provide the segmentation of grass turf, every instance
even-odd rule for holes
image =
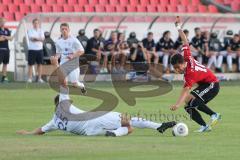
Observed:
[[[173,91],[163,96],[137,99],[137,103],[135,107],[130,107],[120,99],[116,111],[132,114],[139,114],[145,117],[154,114],[159,115],[159,111],[163,117],[157,117],[156,121],[171,120],[173,117],[180,116],[180,120],[188,124],[190,131],[189,137],[173,137],[170,130],[162,135],[155,131],[147,129],[142,130],[137,129],[129,136],[114,138],[100,137],[90,137],[78,136],[61,132],[54,132],[41,136],[21,136],[15,134],[16,130],[23,129],[33,129],[42,125],[50,120],[54,109],[52,99],[57,92],[49,89],[47,85],[38,85],[34,84],[29,86],[23,83],[13,83],[5,85],[1,84],[0,89],[0,160],[40,160],[55,159],[72,160],[79,159],[90,160],[125,159],[148,160],[160,159],[173,160],[177,159],[192,160],[205,159],[230,160],[239,159],[240,154],[239,150],[240,146],[240,127],[239,123],[240,119],[239,112],[240,114],[239,105],[240,104],[239,91],[240,87],[239,82],[228,82],[222,84],[220,94],[208,105],[213,109],[222,114],[223,120],[209,133],[200,134],[192,132],[199,128],[196,124],[187,118],[183,108],[173,112],[169,111],[169,106],[175,103],[181,87],[175,84]],[[73,96],[74,103],[78,106],[88,106],[81,109],[88,109],[93,108],[102,101],[90,98],[77,96]],[[97,88],[118,95],[110,85],[104,84],[96,86]],[[210,118],[204,115],[205,120]]]

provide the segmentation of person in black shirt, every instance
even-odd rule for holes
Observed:
[[[10,53],[8,41],[13,39],[13,37],[11,35],[11,31],[9,29],[5,28],[5,24],[6,20],[4,18],[0,18],[0,66],[3,62],[2,73],[2,77],[1,82],[8,82],[7,75],[7,66],[9,63]]]
[[[55,56],[56,54],[56,48],[55,43],[50,36],[50,33],[48,32],[44,32],[45,40],[44,38],[43,45],[43,50],[44,56],[43,58],[45,63],[47,64],[51,64],[50,62],[50,58],[51,56]]]
[[[211,67],[213,63],[215,68],[216,66],[217,60],[216,56],[218,55],[221,50],[222,47],[221,44],[220,40],[217,37],[217,33],[213,33],[215,32],[211,33],[211,34],[208,44],[208,53],[207,57],[209,57],[208,63],[207,66],[208,68],[212,68]]]
[[[118,36],[116,31],[112,31],[114,32],[111,32],[111,35],[109,40],[105,41],[104,50],[106,55],[111,55],[111,64],[112,64],[111,68],[111,72],[113,73],[117,73],[118,71],[116,67],[116,55],[117,57],[119,53],[118,46]]]
[[[125,34],[123,33],[118,33],[118,45],[119,55],[118,57],[120,61],[120,70],[119,70],[121,73],[125,73],[124,66],[126,62],[126,60],[130,53],[129,45],[128,44],[126,40],[125,42]]]
[[[230,42],[228,46],[227,47],[227,54],[228,54],[227,58],[229,65],[229,71],[232,72],[232,59],[234,58],[238,58],[238,71],[240,71],[240,38],[238,34],[235,34],[232,40],[230,40]]]
[[[201,64],[202,62],[202,55],[204,55],[205,54],[203,48],[204,45],[203,44],[202,39],[203,41],[200,28],[199,29],[198,27],[194,29],[195,33],[195,35],[192,39],[191,44],[192,48],[191,46],[192,51],[191,52],[194,58],[196,58]]]
[[[101,31],[98,29],[94,29],[93,34],[95,35],[87,41],[86,51],[85,54],[93,55],[96,56],[96,59],[99,64],[100,64],[100,62],[103,55],[103,65],[100,71],[102,73],[106,73],[108,72],[107,67],[107,55],[103,53],[104,49],[104,39],[101,38]]]
[[[163,71],[165,72],[169,71],[169,57],[173,54],[175,53],[174,47],[174,43],[172,39],[170,38],[171,34],[170,31],[165,31],[163,34],[162,38],[159,41],[156,46],[156,48],[158,55],[162,58],[163,64]],[[173,71],[173,68],[172,69]]]
[[[228,69],[231,73],[232,69],[232,56],[230,55],[228,55],[227,49],[229,45],[230,47],[230,41],[232,40],[233,36],[233,32],[232,30],[228,30],[226,33],[226,34],[223,40],[223,46],[219,55],[217,59],[217,63],[216,72],[222,72],[222,68],[223,58],[226,57],[227,61]]]
[[[138,74],[144,74],[146,73],[148,69],[147,60],[147,55],[146,50],[145,50],[142,42],[138,42],[138,43],[135,47],[134,45],[135,50],[131,54],[131,63],[133,68],[136,72]]]
[[[155,43],[153,39],[153,34],[154,33],[150,32],[147,34],[147,38],[143,39],[142,42],[147,54],[147,60],[150,65],[152,57],[154,57],[154,64],[158,64],[159,58],[159,57],[156,52]]]
[[[84,48],[85,49],[86,49],[88,38],[85,34],[85,30],[84,29],[80,29],[78,33],[78,36],[76,37],[81,43]]]

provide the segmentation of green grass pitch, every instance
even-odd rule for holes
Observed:
[[[16,135],[15,132],[20,129],[33,129],[42,125],[50,120],[54,109],[52,99],[57,92],[49,89],[47,85],[42,85],[34,88],[35,84],[28,86],[24,83],[0,84],[0,160],[82,160],[105,160],[109,159],[114,160],[130,159],[137,160],[153,160],[157,159],[172,160],[205,160],[210,159],[215,160],[238,160],[240,156],[240,94],[240,82],[229,82],[222,83],[220,93],[213,101],[209,103],[209,106],[222,114],[222,121],[209,133],[200,134],[192,132],[199,128],[195,123],[185,117],[185,113],[183,107],[174,112],[169,110],[169,105],[174,104],[179,93],[181,86],[177,84],[174,85],[174,90],[163,96],[137,99],[137,106],[130,107],[120,99],[116,111],[132,114],[140,113],[143,116],[161,112],[166,115],[165,120],[177,115],[183,116],[181,120],[187,124],[190,130],[189,136],[185,137],[173,137],[170,130],[162,135],[155,131],[147,129],[137,129],[129,136],[113,138],[101,137],[90,137],[78,136],[61,132],[55,132],[41,136],[24,136]],[[74,104],[84,109],[89,109],[100,103],[101,101],[79,96],[72,96]],[[100,89],[117,95],[113,88],[105,84],[96,86]],[[210,118],[204,115],[205,120]]]

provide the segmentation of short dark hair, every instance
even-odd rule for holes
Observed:
[[[68,27],[69,29],[69,24],[67,23],[63,23],[59,26],[62,27]]]
[[[36,23],[34,22],[39,21],[39,19],[35,18],[32,20],[32,23]]]
[[[148,32],[147,36],[148,35],[153,35],[153,32]]]
[[[201,28],[198,27],[194,28],[195,33],[197,30],[201,30],[199,29]]]
[[[172,65],[181,64],[185,63],[184,62],[184,59],[182,55],[180,54],[175,54],[171,56],[171,60],[170,61]]]
[[[186,34],[187,34],[190,32],[186,29],[182,31]]]

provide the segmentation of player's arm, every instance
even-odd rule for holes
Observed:
[[[23,130],[21,130],[17,131],[16,133],[22,135],[42,135],[46,132],[43,132],[41,128],[38,128],[31,131]]]
[[[182,40],[183,45],[189,45],[188,41],[184,32],[183,31],[181,27],[182,27],[180,23],[181,21],[180,22],[180,17],[178,16],[177,15],[175,25],[178,30],[179,34],[179,35]]]
[[[179,108],[185,101],[185,100],[189,94],[190,88],[186,86],[186,87],[183,88],[179,97],[176,103],[176,104],[171,106],[170,109],[173,111]]]

